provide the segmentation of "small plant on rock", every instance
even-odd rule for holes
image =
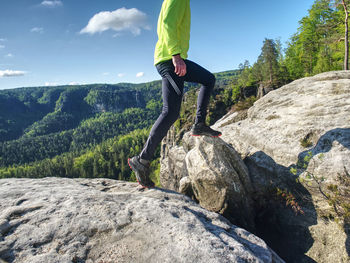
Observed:
[[[277,189],[277,195],[282,198],[282,199],[286,201],[286,205],[287,207],[290,206],[297,216],[298,213],[299,214],[304,214],[304,212],[296,200],[295,196],[290,192],[286,190],[278,188]]]
[[[338,185],[332,184],[325,185],[325,178],[323,177],[316,176],[313,171],[306,171],[311,161],[314,161],[312,152],[310,151],[303,159],[298,161],[296,167],[291,168],[290,171],[292,174],[297,175],[304,174],[303,178],[298,175],[297,182],[305,184],[312,189],[317,189],[321,194],[327,201],[329,205],[332,209],[334,215],[330,215],[329,219],[330,218],[334,219],[337,223],[343,223],[345,227],[345,225],[350,223],[350,175],[345,166],[343,174],[338,174]],[[321,154],[317,157],[321,162],[323,159],[325,155]]]
[[[300,142],[301,146],[305,148],[311,147],[313,145],[309,138],[306,137],[300,140]]]
[[[328,193],[326,194],[327,196],[328,203],[333,209],[339,218],[341,218],[346,222],[350,223],[350,188],[349,190],[350,184],[350,177],[349,173],[346,168],[345,166],[344,168],[344,174],[338,174],[338,179],[340,182],[340,186],[332,184],[327,186]]]

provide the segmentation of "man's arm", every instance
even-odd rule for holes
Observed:
[[[178,25],[184,15],[186,5],[184,0],[170,0],[168,5],[165,11],[163,19],[164,31],[164,40],[166,44],[169,54],[173,55],[172,59],[175,69],[175,73],[180,76],[184,76],[186,73],[186,65],[180,55],[181,51],[180,44],[180,40],[178,34]]]

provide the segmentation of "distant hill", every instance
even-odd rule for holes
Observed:
[[[68,85],[62,86],[40,87],[34,87],[0,90],[0,167],[5,167],[16,164],[23,164],[54,157],[63,153],[81,151],[92,147],[110,138],[128,133],[134,130],[150,127],[158,116],[161,109],[161,80],[138,84],[125,83],[113,84]],[[216,88],[219,90],[229,86],[233,79],[238,76],[239,72],[234,70],[216,73],[217,81]],[[199,86],[188,82],[185,89],[192,90]]]
[[[148,101],[160,98],[160,81],[141,84],[130,84],[126,86],[101,84],[48,87],[37,87],[0,90],[0,141],[5,141],[18,139],[22,136],[32,136],[43,135],[75,128],[84,119],[90,118],[98,113],[110,112],[119,113],[125,109],[133,107],[138,108],[145,108]]]

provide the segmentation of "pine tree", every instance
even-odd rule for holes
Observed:
[[[259,66],[261,71],[262,81],[269,84],[275,85],[278,83],[279,71],[278,56],[279,58],[278,52],[276,48],[276,44],[274,40],[266,38],[263,43],[263,46],[261,50],[261,53],[259,57],[257,62]]]

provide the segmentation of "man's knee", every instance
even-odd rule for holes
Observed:
[[[169,120],[171,122],[175,122],[179,116],[179,114],[180,110],[176,108],[163,107],[162,112],[162,114],[164,118]]]
[[[214,87],[215,85],[216,79],[214,75],[215,74],[210,73],[208,80],[208,86]]]

